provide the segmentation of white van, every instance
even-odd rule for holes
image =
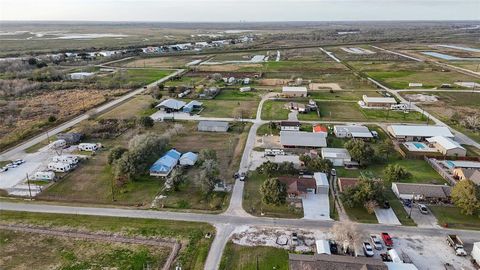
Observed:
[[[53,162],[66,163],[72,165],[77,164],[79,161],[77,156],[71,155],[63,155],[59,156],[55,156],[52,158]]]
[[[55,141],[50,144],[50,148],[55,149],[61,149],[66,147],[66,145],[67,145],[65,140],[61,139]]]
[[[51,171],[40,171],[35,173],[32,180],[46,181],[50,181],[55,179],[55,173]]]
[[[78,149],[82,151],[88,151],[93,152],[97,150],[99,149],[97,148],[99,148],[97,144],[91,143],[81,143],[78,145]]]
[[[55,172],[67,172],[71,170],[71,168],[70,164],[58,162],[53,162],[48,164],[48,169]]]

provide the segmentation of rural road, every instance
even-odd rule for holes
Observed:
[[[45,140],[50,136],[55,135],[68,129],[84,120],[88,119],[90,116],[90,114],[95,114],[104,112],[107,110],[111,109],[125,101],[146,90],[142,87],[126,94],[112,101],[98,107],[90,110],[85,113],[70,120],[48,131],[26,141],[0,154],[0,160],[11,160],[22,157],[18,155],[23,154],[26,149],[41,142]],[[156,81],[146,86],[151,87],[159,83],[165,82],[171,78],[184,72],[184,69],[179,69],[173,73]]]

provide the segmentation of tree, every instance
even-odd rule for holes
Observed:
[[[112,165],[114,161],[115,161],[121,158],[124,153],[128,151],[129,150],[125,148],[120,146],[115,146],[117,147],[112,148],[108,156],[108,164]]]
[[[371,164],[370,163],[374,157],[374,152],[373,148],[362,140],[357,139],[353,139],[344,144],[344,146],[349,152],[351,156],[354,160],[358,161],[361,166],[365,166],[369,164]]]
[[[154,120],[149,116],[141,116],[139,120],[139,124],[143,127],[148,128],[153,127],[154,123]]]
[[[48,117],[48,122],[51,123],[55,122],[57,119],[55,116],[52,115]]]
[[[473,181],[469,180],[462,180],[455,185],[452,190],[451,196],[452,200],[456,206],[460,208],[462,213],[466,215],[472,215],[477,212],[480,208],[480,193],[478,188]]]
[[[197,179],[201,186],[202,190],[205,194],[208,194],[213,191],[214,187],[218,180],[219,170],[217,161],[210,159],[206,159],[208,160],[204,160],[202,165],[202,169],[198,175],[197,174]]]
[[[255,170],[259,173],[267,176],[270,177],[276,174],[277,173],[278,165],[278,164],[268,161],[266,161]]]
[[[168,177],[164,185],[166,189],[171,189],[172,187],[174,191],[178,191],[181,184],[185,181],[185,177],[181,168],[182,167],[176,167],[176,168],[172,170],[172,171]]]
[[[202,149],[201,151],[200,149],[198,160],[199,158],[199,164],[203,164],[203,161],[208,160],[215,160],[216,162],[217,158],[216,151],[212,149]]]
[[[410,173],[404,169],[404,168],[397,164],[389,164],[384,170],[384,180],[388,182],[388,183],[397,182],[403,179],[407,179],[411,177],[411,173]]]
[[[377,202],[374,200],[370,200],[366,202],[365,201],[364,206],[365,208],[369,214],[373,214],[376,207],[378,207],[378,202]]]
[[[359,228],[358,225],[350,221],[346,222],[336,222],[330,231],[337,243],[347,244],[343,249],[351,249],[349,248],[355,249],[356,245],[360,242],[363,234]]]
[[[379,155],[384,157],[385,160],[388,160],[389,154],[393,152],[394,150],[394,146],[392,142],[392,141],[387,139],[387,140],[382,141],[378,146],[378,153]]]
[[[260,192],[262,196],[262,202],[266,204],[276,205],[280,205],[285,203],[286,202],[287,192],[287,188],[285,184],[281,182],[276,178],[269,178],[263,182],[260,188]]]
[[[309,160],[304,158],[305,162],[306,160],[305,166],[309,171],[314,172],[330,172],[333,167],[333,163],[329,160],[328,159],[324,159],[321,157],[314,157],[316,158],[312,158]]]
[[[365,206],[365,203],[369,201],[375,201],[378,203],[383,203],[384,199],[384,188],[382,184],[378,181],[362,176],[358,181],[358,183],[354,186],[346,189],[341,195],[342,200],[345,206],[352,208],[358,206]]]

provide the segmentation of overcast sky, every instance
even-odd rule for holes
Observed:
[[[0,20],[73,20],[96,21],[195,21],[208,22],[227,21],[231,22],[246,21],[326,21],[349,20],[480,20],[480,0],[174,0],[31,0],[0,0]]]

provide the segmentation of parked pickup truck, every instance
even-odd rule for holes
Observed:
[[[464,251],[463,241],[458,237],[460,236],[448,234],[446,239],[448,244],[454,249],[457,256],[466,256],[467,254],[465,250]]]
[[[392,247],[393,245],[393,241],[388,233],[384,232],[383,233],[382,231],[381,236],[384,242],[387,247]]]

